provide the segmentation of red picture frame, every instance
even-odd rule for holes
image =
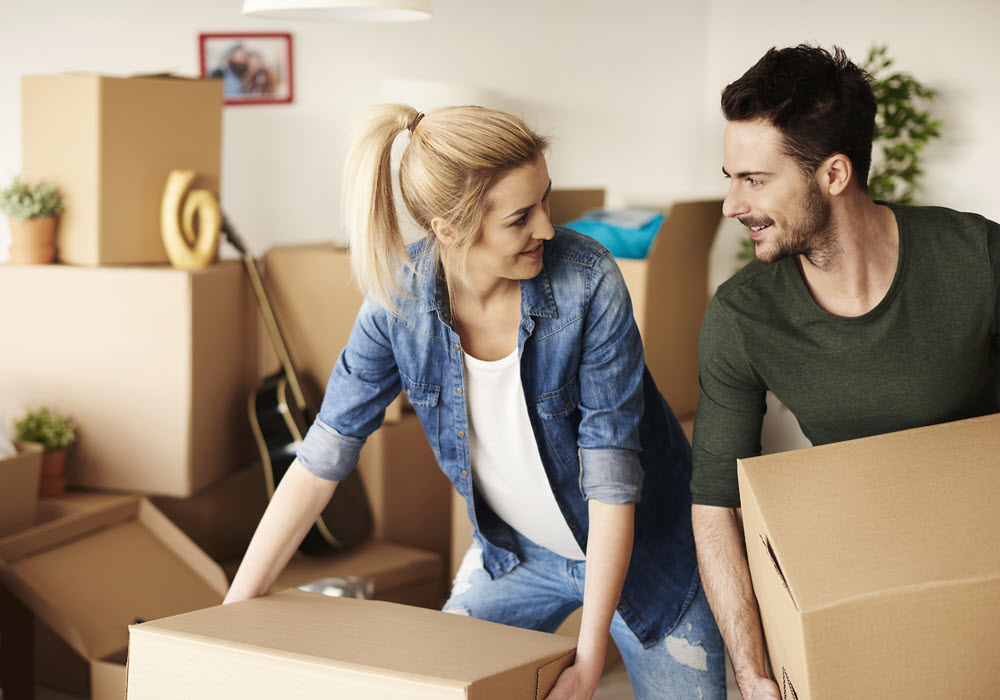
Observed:
[[[292,38],[291,33],[200,33],[199,38],[200,74],[202,78],[221,78],[224,82],[224,99],[226,105],[277,104],[287,104],[293,101],[294,92]]]

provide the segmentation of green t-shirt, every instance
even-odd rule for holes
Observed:
[[[814,301],[793,258],[767,265],[753,261],[717,289],[702,324],[699,347],[701,391],[694,432],[694,468],[691,484],[694,503],[730,507],[739,507],[736,459],[761,454],[760,435],[768,389],[795,415],[806,438],[817,445],[1000,412],[1000,226],[980,216],[939,208],[892,205],[899,228],[899,261],[889,292],[875,308],[860,317],[839,317],[823,310]]]

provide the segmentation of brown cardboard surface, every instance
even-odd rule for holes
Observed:
[[[159,496],[151,498],[152,503],[160,510],[216,562],[224,562],[242,558],[268,503],[264,471],[260,465],[253,464],[226,475],[215,483],[187,498]]]
[[[301,244],[272,247],[263,256],[265,289],[283,335],[293,365],[307,395],[312,395],[316,408],[341,350],[345,347],[363,299],[351,276],[348,249],[330,244]],[[403,404],[401,396],[387,408],[385,422],[393,422],[400,419]],[[264,367],[275,366],[277,361],[269,342],[261,341]]]
[[[227,261],[193,273],[163,266],[86,268],[61,265],[0,266],[0,296],[21,300],[0,308],[1,326],[32,328],[30,336],[5,348],[5,360],[0,367],[0,410],[14,416],[30,405],[46,404],[71,417],[78,427],[78,440],[67,458],[67,477],[74,486],[187,497],[246,463],[253,445],[246,414],[246,398],[256,382],[255,307],[241,264]]]
[[[700,327],[710,296],[708,290],[708,256],[722,217],[722,200],[681,201],[663,209],[665,220],[645,259],[616,258],[630,293],[635,319],[643,340],[646,362],[659,389],[678,416],[695,413],[699,396],[697,346]],[[603,192],[599,190],[553,190],[550,197],[552,223],[561,224],[580,216],[590,209],[603,206]]]
[[[374,523],[373,534],[375,538],[432,551],[446,558],[451,550],[451,527],[447,514],[454,489],[438,465],[418,417],[414,413],[404,412],[396,423],[386,423],[369,437],[361,453],[358,464],[373,513]]]
[[[160,234],[160,203],[167,176],[174,169],[192,169],[199,174],[195,187],[208,189],[218,196],[221,164],[222,83],[218,80],[194,80],[160,77],[117,77],[78,74],[68,75],[23,76],[21,86],[22,108],[22,176],[31,181],[42,179],[59,184],[66,200],[57,235],[57,257],[63,262],[86,265],[164,263],[168,261]],[[72,119],[65,118],[68,109],[74,114]]]
[[[32,525],[36,517],[40,474],[43,449],[41,445],[34,443],[20,443],[16,446],[18,451],[16,455],[0,460],[0,537],[16,532]]]
[[[508,627],[461,616],[384,602],[334,598],[294,590],[131,627],[127,689],[130,700],[184,697],[191,700],[225,697],[259,698],[320,696],[364,699],[469,698],[473,700],[512,700],[544,697],[562,668],[572,663],[574,644],[563,637]]]
[[[842,697],[916,698],[995,697],[1000,641],[995,634],[995,622],[1000,616],[1000,514],[994,506],[1000,495],[1000,415],[996,415],[739,461],[739,478],[749,561],[773,668],[779,682],[791,682],[800,700]]]
[[[127,648],[127,627],[137,619],[151,619],[218,604],[228,588],[224,572],[145,499],[123,497],[105,500],[103,504],[68,509],[64,516],[0,540],[0,581],[80,656],[92,662],[106,661],[118,669],[105,667],[91,677],[106,687],[110,678],[117,678],[118,694],[100,695],[92,690],[94,700],[123,696],[124,685],[123,651]]]

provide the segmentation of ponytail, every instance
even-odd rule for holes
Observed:
[[[399,310],[395,299],[400,295],[399,270],[412,265],[406,250],[396,211],[393,194],[390,157],[394,140],[418,115],[417,111],[407,105],[379,105],[357,135],[349,151],[344,172],[343,205],[344,223],[349,236],[351,268],[356,282],[364,295],[373,295],[378,302],[393,313]]]

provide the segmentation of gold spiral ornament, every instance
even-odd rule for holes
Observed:
[[[218,201],[211,191],[203,189],[190,190],[196,175],[194,170],[173,170],[168,176],[161,204],[161,236],[172,267],[188,270],[202,269],[212,263],[216,255],[221,228],[222,218]]]

